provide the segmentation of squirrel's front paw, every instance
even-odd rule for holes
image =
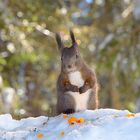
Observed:
[[[89,88],[90,90],[90,86],[88,82],[84,82],[86,83],[81,87],[79,88],[79,92],[80,94],[85,93]]]
[[[77,86],[73,86],[72,91],[75,92],[79,92],[79,90]]]
[[[82,87],[79,88],[79,93],[81,94],[85,92],[85,89]]]

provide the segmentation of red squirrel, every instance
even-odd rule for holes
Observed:
[[[56,40],[58,48],[61,54],[61,71],[57,81],[57,114],[63,113],[68,114],[88,109],[93,110],[98,108],[98,85],[96,76],[95,72],[90,69],[82,58],[79,51],[77,42],[76,41],[74,34],[72,30],[70,30],[70,35],[72,42],[72,43],[71,47],[65,47],[62,41],[59,33],[56,33]]]

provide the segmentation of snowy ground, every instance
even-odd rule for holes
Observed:
[[[29,118],[25,119],[17,120],[12,119],[11,115],[8,114],[4,115],[0,115],[0,140],[55,140],[140,140],[140,113],[136,114],[133,114],[128,111],[117,110],[109,109],[101,109],[93,111],[88,110],[83,112],[76,113],[68,116],[63,114],[59,115],[60,116],[52,117],[48,118],[43,116],[35,118]]]

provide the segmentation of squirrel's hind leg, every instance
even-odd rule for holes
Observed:
[[[75,110],[73,109],[68,109],[62,113],[67,114],[71,114],[75,112]]]

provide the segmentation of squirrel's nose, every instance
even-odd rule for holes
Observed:
[[[69,70],[72,66],[70,65],[68,65]]]

